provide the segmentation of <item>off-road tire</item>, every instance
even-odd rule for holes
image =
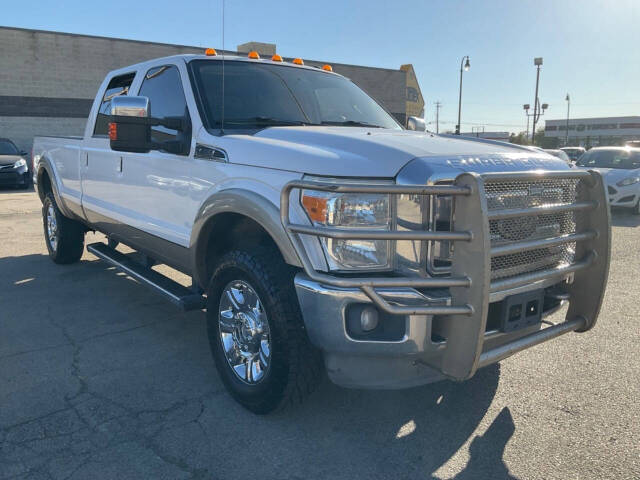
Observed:
[[[319,382],[323,370],[321,353],[308,340],[293,283],[295,270],[284,262],[278,252],[268,248],[259,248],[251,251],[233,250],[223,255],[217,263],[207,291],[207,320],[209,341],[213,358],[223,383],[236,401],[249,410],[257,414],[266,414],[299,403],[312,392]],[[241,280],[250,284],[259,296],[267,316],[271,338],[271,354],[270,363],[263,379],[257,384],[247,384],[240,380],[227,361],[220,339],[219,324],[219,306],[224,287],[234,280]]]
[[[79,261],[84,251],[84,245],[85,229],[82,224],[74,220],[65,217],[59,209],[55,201],[54,195],[50,192],[44,197],[42,213],[45,242],[51,259],[58,264],[70,264]],[[47,213],[50,206],[52,206],[56,221],[57,227],[57,244],[53,246],[49,237],[47,226]]]

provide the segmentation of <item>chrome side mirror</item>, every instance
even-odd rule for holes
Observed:
[[[422,131],[422,132],[426,131],[426,123],[424,119],[422,118],[417,117],[413,116],[408,117],[407,126],[407,130]]]
[[[111,149],[116,151],[137,152],[143,153],[148,151],[152,148],[151,139],[150,105],[147,97],[121,96],[117,96],[111,99],[111,112],[108,130]]]
[[[114,97],[111,100],[111,110],[110,115],[115,116],[142,117],[150,117],[150,105],[148,97],[138,96],[127,96],[123,95]]]

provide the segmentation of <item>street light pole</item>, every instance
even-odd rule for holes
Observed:
[[[463,70],[468,71],[470,67],[469,55],[462,57],[460,68],[460,73],[459,96],[458,120],[456,127],[456,135],[460,135],[461,127],[461,106],[462,90],[462,86]],[[466,58],[466,63],[464,62]]]
[[[539,84],[540,68],[543,63],[542,57],[535,57],[534,60],[534,65],[537,66],[536,86],[535,90],[534,105],[533,126],[532,131],[532,144],[536,144],[535,143],[536,124],[539,116],[539,112],[540,108],[538,96]]]
[[[568,93],[567,93],[566,97],[567,105],[567,112],[566,125],[566,129],[565,146],[568,146],[569,130],[569,126],[570,106],[570,97]]]

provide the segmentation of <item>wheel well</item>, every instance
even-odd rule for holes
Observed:
[[[51,180],[48,173],[43,167],[38,175],[38,182],[37,180],[38,185],[37,192],[42,202],[48,193],[52,191]]]
[[[203,228],[198,242],[200,246],[197,249],[197,260],[196,267],[199,271],[201,282],[208,282],[212,274],[218,259],[227,252],[233,249],[241,249],[250,250],[258,246],[266,247],[273,247],[274,253],[282,259],[280,251],[276,243],[266,230],[256,221],[244,215],[233,213],[222,213],[211,218]]]

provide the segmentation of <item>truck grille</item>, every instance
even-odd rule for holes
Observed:
[[[521,181],[489,181],[485,183],[488,212],[499,210],[541,208],[574,203],[576,199],[579,179],[541,179]],[[553,238],[576,232],[576,213],[572,211],[534,216],[529,215],[503,219],[489,220],[491,247],[530,240]],[[564,266],[573,262],[575,253],[575,242],[556,246],[539,248],[522,252],[495,256],[491,260],[491,279],[496,280],[546,269]]]

